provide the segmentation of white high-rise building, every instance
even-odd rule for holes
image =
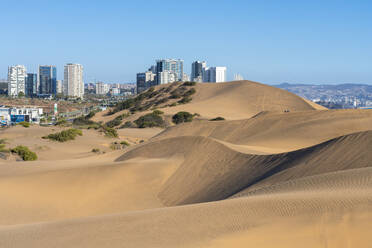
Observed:
[[[227,68],[225,67],[212,67],[208,68],[204,68],[203,71],[203,82],[213,82],[215,83],[226,82],[226,72]]]
[[[12,66],[8,67],[8,95],[11,96],[18,96],[21,92],[24,94],[26,93],[25,88],[25,82],[27,74],[26,73],[26,69],[24,65],[15,65],[17,66]]]
[[[96,85],[96,94],[99,95],[105,95],[109,92],[110,88],[109,85],[102,82],[97,82]]]
[[[70,63],[64,66],[64,84],[63,88],[64,90],[64,94],[67,96],[78,97],[83,98],[84,93],[83,72],[83,66],[79,64],[74,64]]]
[[[161,84],[165,84],[172,83],[177,81],[177,74],[166,70],[158,73],[158,78],[157,80],[159,85]]]
[[[56,80],[56,93],[58,94],[62,94],[63,92],[63,80]]]

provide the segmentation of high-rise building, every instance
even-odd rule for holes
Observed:
[[[66,96],[77,97],[83,98],[84,94],[83,70],[83,66],[79,64],[75,64],[69,63],[64,66],[64,93]]]
[[[24,65],[15,65],[17,66],[12,66],[8,67],[8,95],[11,96],[17,96],[22,92],[24,95],[26,92],[25,86],[26,74],[26,69]]]
[[[152,71],[146,71],[148,72],[141,73],[137,73],[137,83],[136,81],[137,89],[137,93],[140,93],[146,90],[152,86],[155,85],[155,78],[156,74],[152,73]]]
[[[25,91],[26,96],[31,97],[37,95],[37,90],[38,86],[37,81],[37,74],[35,73],[27,73],[27,75],[25,85]]]
[[[57,80],[57,94],[63,94],[63,80]]]
[[[206,62],[204,61],[196,61],[192,63],[191,77],[191,81],[198,82],[202,82],[203,80],[203,71],[206,67]]]
[[[152,65],[149,69],[148,71],[150,71],[155,74],[157,73],[157,67],[156,69],[157,66],[156,65]]]
[[[208,68],[204,68],[203,71],[203,82],[216,82],[214,83],[226,82],[226,67],[212,67]]]
[[[55,95],[57,92],[57,81],[56,83],[57,77],[57,71],[55,66],[51,65],[46,65],[44,66],[39,66],[39,86],[38,93],[42,95]]]
[[[156,64],[156,69],[158,80],[157,80],[159,85],[159,75],[161,72],[168,71],[171,73],[174,73],[176,76],[176,81],[182,81],[183,79],[183,60],[177,59],[162,59],[156,61],[157,65]]]
[[[110,88],[109,89],[109,85],[102,82],[97,82],[95,86],[97,96],[98,95],[106,95],[108,93]]]

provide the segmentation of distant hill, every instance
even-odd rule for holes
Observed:
[[[372,85],[364,84],[350,84],[352,83],[332,85],[328,84],[321,85],[317,84],[295,84],[283,83],[281,84],[275,85],[276,87],[287,90],[304,98],[317,102],[323,106],[325,106],[328,108],[349,108],[362,107],[372,105]]]

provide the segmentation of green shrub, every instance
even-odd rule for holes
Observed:
[[[96,153],[100,153],[100,149],[98,148],[93,148],[91,152]]]
[[[164,127],[165,125],[165,123],[163,119],[160,115],[154,113],[150,113],[148,114],[147,114],[138,118],[138,119],[134,121],[139,128],[156,127]]]
[[[6,153],[10,152],[10,150],[4,147],[6,146],[6,145],[2,143],[0,143],[0,152],[6,152]]]
[[[11,148],[11,152],[18,154],[24,161],[32,161],[37,160],[37,154],[29,150],[29,148],[25,146],[18,146],[12,149]]]
[[[25,121],[21,121],[23,122],[19,122],[18,125],[20,125],[26,128],[29,128],[30,127],[30,123]]]
[[[125,128],[135,128],[136,126],[133,122],[129,121],[126,121],[124,124],[119,127],[120,129]]]
[[[80,126],[88,125],[87,126],[94,124],[95,122],[87,118],[85,117],[87,116],[83,116],[81,117],[75,118],[73,121],[73,125]]]
[[[160,115],[164,114],[164,112],[160,110],[157,110],[157,109],[153,111],[153,114]]]
[[[172,121],[176,124],[178,124],[186,122],[190,122],[192,121],[194,116],[191,113],[182,111],[177,113],[172,117]]]
[[[192,101],[192,98],[190,97],[183,97],[182,99],[177,102],[180,104],[184,104],[188,103]]]
[[[107,122],[105,125],[108,127],[112,128],[121,124],[121,120],[117,118],[116,118],[112,120]]]
[[[222,117],[217,117],[209,120],[212,121],[221,121],[226,119]]]
[[[196,84],[196,82],[184,82],[183,85],[186,86],[195,86]]]
[[[196,90],[193,88],[189,90],[183,94],[184,97],[188,97],[196,93]]]
[[[120,144],[124,146],[130,146],[130,144],[126,141],[121,141]]]
[[[103,130],[104,133],[106,137],[113,138],[119,137],[118,136],[118,134],[116,129],[105,126],[102,126]]]
[[[123,119],[129,116],[131,114],[125,113],[123,114],[118,116],[114,119],[110,121],[107,122],[106,125],[107,126],[112,128],[120,125]]]
[[[77,135],[82,136],[82,131],[78,129],[71,128],[71,129],[64,130],[60,132],[52,134],[42,137],[44,139],[48,139],[60,142],[65,142],[70,140],[74,140]]]
[[[90,129],[95,129],[96,130],[100,128],[102,126],[98,123],[93,123],[93,124],[86,126],[85,127],[85,128]]]

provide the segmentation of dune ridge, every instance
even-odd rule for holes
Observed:
[[[41,140],[41,136],[51,132],[54,128],[31,127],[27,130],[17,127],[0,132],[0,138],[7,138],[8,145],[26,144],[40,153],[40,161],[24,162],[0,160],[0,247],[12,248],[67,247],[91,248],[100,247],[159,247],[211,248],[238,247],[285,248],[292,247],[347,248],[354,247],[369,248],[372,241],[370,233],[372,226],[372,110],[329,110],[283,90],[250,81],[240,81],[220,84],[195,84],[196,92],[191,103],[162,108],[166,119],[179,110],[202,115],[192,122],[161,129],[118,129],[120,138],[110,139],[93,130],[85,130],[83,136],[71,142],[62,144]],[[118,151],[112,151],[109,144],[124,140],[132,145]],[[116,116],[104,116],[104,112],[93,117],[104,122]],[[132,114],[127,120],[132,120],[149,111]],[[207,121],[218,116],[225,117],[226,121]],[[92,153],[92,147],[101,149],[101,153]],[[170,86],[178,88],[181,82]],[[156,90],[170,85],[160,85]]]
[[[317,145],[292,152],[272,155],[255,155],[238,152],[214,140],[204,137],[184,136],[154,141],[124,154],[116,161],[122,161],[136,157],[158,158],[170,156],[170,154],[180,154],[186,158],[177,170],[167,181],[158,195],[166,205],[178,205],[213,201],[225,199],[241,191],[277,183],[298,178],[346,169],[366,167],[372,166],[372,154],[370,150],[372,146],[372,130],[339,137]],[[361,145],[364,149],[358,149]]]

